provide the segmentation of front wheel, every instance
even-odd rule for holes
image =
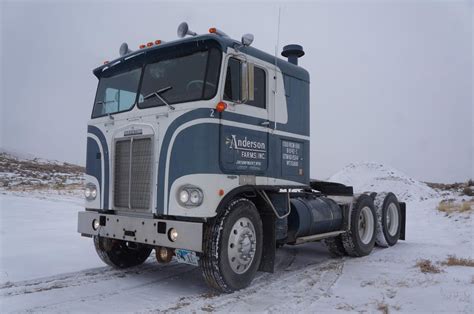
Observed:
[[[217,215],[211,223],[205,228],[203,254],[200,259],[200,265],[205,279],[210,286],[216,289],[227,293],[247,287],[253,279],[258,269],[261,259],[262,252],[263,234],[262,223],[258,212],[255,206],[250,200],[243,198],[232,200],[227,208]]]
[[[94,236],[94,243],[96,251],[101,260],[108,265],[117,268],[126,268],[139,265],[145,262],[153,249],[141,244],[140,244],[96,236]]]

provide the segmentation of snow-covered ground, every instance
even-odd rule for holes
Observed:
[[[402,200],[407,201],[407,239],[388,249],[376,248],[369,257],[333,259],[321,243],[312,243],[299,246],[285,246],[278,251],[275,274],[260,273],[249,288],[230,294],[219,294],[206,286],[198,268],[174,262],[166,265],[157,264],[152,255],[143,266],[120,271],[103,265],[95,254],[91,239],[80,237],[76,232],[76,217],[82,203],[78,193],[55,191],[28,192],[0,190],[0,312],[206,312],[210,311],[304,312],[455,312],[474,313],[474,267],[441,265],[449,255],[474,259],[472,209],[462,213],[445,214],[436,209],[442,197],[437,191],[394,170],[375,164],[349,165],[330,179],[354,185],[357,191],[393,190]],[[440,273],[422,273],[416,265],[420,259],[428,259],[439,269]],[[460,201],[467,198],[453,193],[449,196]]]

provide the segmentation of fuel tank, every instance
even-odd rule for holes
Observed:
[[[291,213],[288,218],[288,238],[294,240],[299,237],[307,236],[341,230],[343,221],[342,210],[338,204],[329,198],[317,196],[309,196],[305,197],[291,198]]]

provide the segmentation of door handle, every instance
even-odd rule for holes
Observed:
[[[270,121],[264,121],[259,124],[262,126],[268,126],[266,127],[270,126]]]

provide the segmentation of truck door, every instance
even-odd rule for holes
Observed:
[[[223,95],[223,100],[230,106],[222,113],[220,123],[220,163],[223,173],[230,173],[259,176],[267,176],[268,170],[269,146],[269,129],[270,125],[267,102],[268,98],[268,75],[264,67],[235,57],[229,57],[227,61]],[[246,84],[246,79],[242,77],[248,69],[250,74],[248,78],[250,89],[246,98],[242,87]]]

